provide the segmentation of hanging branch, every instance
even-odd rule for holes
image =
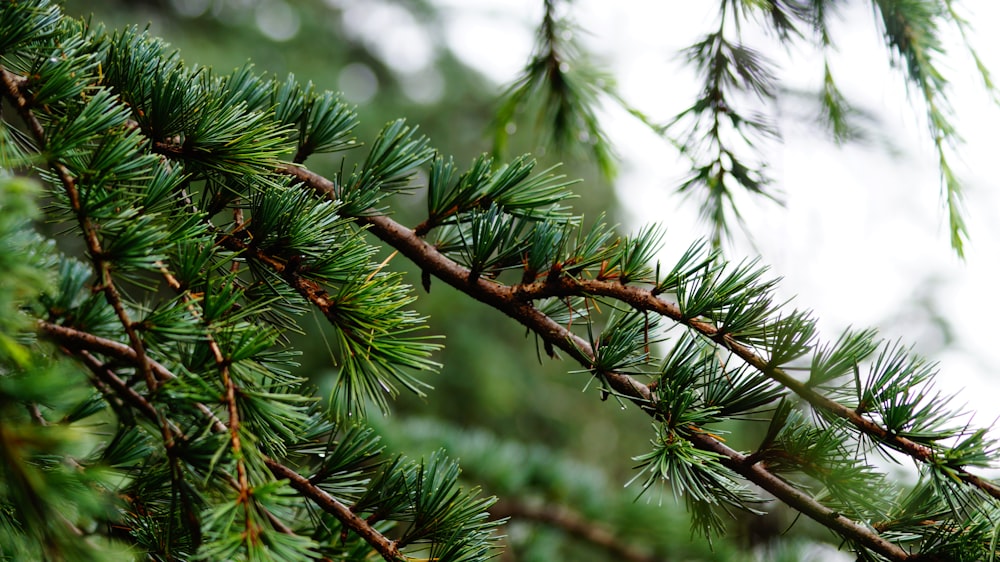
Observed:
[[[757,144],[764,140],[780,136],[776,126],[764,113],[741,110],[742,96],[753,96],[759,102],[770,104],[776,100],[776,78],[773,64],[760,52],[743,43],[740,37],[741,11],[736,2],[721,0],[719,6],[718,28],[684,51],[687,61],[695,67],[702,81],[702,88],[692,105],[679,112],[662,131],[665,135],[681,128],[683,132],[679,140],[671,140],[682,154],[691,160],[691,171],[677,191],[698,201],[701,217],[710,224],[712,245],[718,248],[731,231],[731,221],[742,225],[742,218],[734,200],[734,192],[739,188],[754,195],[760,195],[777,202]],[[736,27],[736,38],[729,36],[729,27]],[[752,9],[743,5],[744,12]]]
[[[957,148],[961,141],[953,122],[954,116],[945,94],[949,82],[940,70],[936,59],[944,52],[939,21],[951,19],[964,38],[964,24],[951,7],[951,1],[915,2],[898,2],[883,0],[873,0],[873,9],[884,34],[884,39],[894,58],[901,63],[909,83],[913,85],[926,106],[927,125],[937,153],[941,184],[948,213],[950,240],[953,249],[959,257],[964,257],[964,242],[968,235],[962,210],[963,194],[962,184],[949,163],[949,154]],[[989,76],[974,50],[967,45],[991,94],[995,94]]]
[[[598,114],[600,103],[604,98],[620,101],[610,76],[594,68],[573,34],[578,32],[567,18],[558,15],[560,0],[544,0],[544,14],[537,31],[536,44],[530,60],[521,73],[502,95],[493,123],[493,154],[498,157],[505,157],[510,136],[518,129],[518,121],[527,122],[523,127],[528,130],[533,126],[542,133],[547,144],[565,152],[589,152],[600,171],[606,178],[612,178],[616,172],[614,149],[599,121]]]

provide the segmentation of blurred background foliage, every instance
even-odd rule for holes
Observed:
[[[632,408],[620,416],[617,405],[599,403],[596,386],[585,390],[587,377],[570,373],[574,364],[548,360],[538,345],[515,323],[439,282],[414,307],[430,316],[433,329],[446,337],[444,350],[436,358],[444,367],[429,381],[436,387],[424,399],[405,393],[394,404],[394,415],[375,423],[393,449],[420,457],[441,446],[460,461],[467,478],[499,496],[514,520],[507,529],[509,548],[502,560],[619,560],[624,554],[600,549],[540,520],[538,506],[561,506],[612,531],[621,541],[658,560],[829,559],[830,552],[818,548],[810,539],[829,540],[829,534],[780,510],[765,518],[741,517],[730,536],[715,541],[714,552],[703,538],[691,535],[684,508],[669,496],[636,498],[639,488],[622,488],[634,474],[630,458],[646,450],[650,434],[648,417]],[[97,20],[114,29],[134,24],[173,44],[187,63],[207,66],[222,74],[251,61],[257,69],[281,77],[290,73],[322,90],[340,91],[359,108],[358,140],[372,139],[387,120],[403,116],[429,137],[436,148],[464,166],[492,147],[491,127],[503,87],[462,62],[444,37],[445,9],[431,1],[348,0],[66,0],[65,13]],[[583,180],[573,188],[581,196],[573,205],[590,219],[606,212],[609,223],[617,223],[615,193],[595,159],[535,147],[526,135],[512,135],[506,153],[532,152],[542,168],[561,162],[566,176]],[[301,372],[328,394],[337,367],[322,334],[329,325],[317,319],[309,337],[294,342],[303,351]],[[426,207],[421,193],[394,201],[395,220],[411,226],[422,220]],[[524,24],[526,38],[541,21],[541,0],[536,14],[503,14]],[[766,545],[794,524],[796,537],[751,554],[746,547]],[[325,163],[319,155],[309,166],[319,173],[332,174],[336,154]],[[419,271],[409,270],[407,280],[422,293]],[[402,258],[389,261],[391,267],[406,270],[409,264]]]

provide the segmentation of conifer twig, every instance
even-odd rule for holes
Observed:
[[[582,294],[609,297],[630,305],[637,310],[654,312],[689,328],[729,350],[744,361],[801,397],[816,408],[830,413],[851,423],[861,432],[890,447],[909,456],[918,462],[929,463],[934,461],[934,451],[929,447],[890,432],[884,427],[840,403],[817,392],[779,367],[770,366],[766,360],[728,334],[721,332],[710,323],[686,318],[677,305],[661,298],[648,289],[605,281],[562,277],[558,279],[518,286],[516,290],[522,299],[533,300],[555,296],[563,297]],[[1000,487],[962,469],[955,469],[961,480],[1000,500]]]
[[[211,331],[207,331],[205,335],[209,349],[219,373],[225,391],[223,400],[226,406],[229,422],[227,427],[233,455],[236,460],[238,500],[243,506],[246,516],[246,525],[251,526],[251,520],[249,516],[250,506],[248,500],[251,494],[251,488],[248,478],[242,447],[242,440],[240,436],[240,420],[236,395],[238,390],[230,372],[229,363]],[[159,264],[161,273],[170,288],[179,293],[188,310],[195,318],[202,319],[202,315],[194,304],[192,297],[185,291],[180,283],[163,264]],[[248,527],[247,532],[251,537],[255,532]]]

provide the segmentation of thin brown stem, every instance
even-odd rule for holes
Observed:
[[[339,501],[295,471],[271,459],[265,459],[265,463],[276,477],[288,479],[290,486],[309,498],[318,506],[327,512],[333,515],[346,527],[353,531],[374,547],[387,562],[396,562],[402,559],[402,555],[399,551],[396,542],[389,539],[380,533],[364,519],[360,517]]]
[[[228,431],[232,453],[236,463],[238,494],[238,501],[244,508],[247,541],[252,541],[259,531],[252,526],[250,498],[252,491],[249,482],[243,453],[242,440],[240,434],[240,420],[238,404],[236,397],[238,390],[229,367],[229,362],[211,332],[206,331],[206,340],[221,378],[224,390],[223,400],[228,414]],[[182,286],[172,274],[164,266],[160,266],[161,273],[171,288],[179,292],[189,312],[196,318],[201,320],[202,316],[188,292],[182,292]]]
[[[536,283],[516,287],[519,297],[527,301],[550,297],[562,297],[581,294],[609,297],[630,305],[637,310],[653,312],[683,325],[726,348],[744,361],[801,397],[815,408],[832,414],[851,423],[860,431],[891,448],[907,455],[920,462],[929,463],[935,461],[935,454],[932,448],[895,434],[855,410],[826,397],[780,368],[772,366],[752,349],[729,334],[722,333],[711,323],[685,317],[677,304],[662,299],[648,289],[611,282],[562,277],[557,280]],[[1000,500],[1000,487],[958,467],[955,472],[961,480]]]
[[[533,307],[530,302],[521,297],[516,290],[482,278],[469,283],[467,270],[440,253],[409,230],[383,215],[357,219],[369,226],[372,233],[391,245],[426,270],[473,297],[500,310],[529,328],[545,340],[558,347],[586,367],[592,366],[595,355],[590,343],[570,331]],[[810,517],[852,539],[894,560],[907,560],[910,556],[898,546],[885,540],[869,528],[835,513],[788,483],[768,471],[758,463],[745,467],[743,455],[726,447],[719,441],[706,435],[695,434],[689,438],[696,446],[721,454],[728,460],[727,465],[746,478]],[[601,372],[600,376],[614,392],[631,400],[647,412],[652,412],[652,393],[648,386],[627,375],[611,372]],[[577,295],[587,294],[581,290]]]
[[[78,357],[90,370],[96,378],[94,386],[111,392],[117,397],[135,407],[142,407],[141,413],[159,427],[165,448],[168,454],[172,453],[177,443],[186,439],[180,428],[163,416],[140,394],[106,365],[85,349],[80,349],[70,345],[63,344],[62,348],[68,355]],[[132,349],[127,346],[119,344],[122,349]]]

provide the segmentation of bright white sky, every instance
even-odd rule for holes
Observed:
[[[814,310],[824,339],[834,339],[845,326],[878,326],[889,339],[901,339],[941,363],[940,387],[947,393],[961,392],[957,403],[978,411],[977,423],[989,426],[1000,413],[1000,346],[995,342],[990,320],[1000,318],[995,286],[1000,270],[1000,195],[993,167],[1000,144],[1000,107],[992,105],[955,33],[944,69],[954,86],[949,97],[956,109],[958,129],[966,142],[952,163],[966,184],[966,213],[970,236],[964,264],[950,250],[935,154],[926,131],[919,97],[908,96],[899,73],[890,68],[869,8],[861,4],[842,13],[835,27],[837,47],[832,69],[843,92],[860,107],[880,116],[874,143],[837,148],[813,128],[789,118],[783,125],[785,142],[772,153],[771,172],[787,203],[784,208],[765,201],[746,200],[741,208],[754,243],[740,241],[726,251],[734,257],[759,255],[783,281],[779,290],[799,307]],[[710,28],[717,4],[629,0],[612,4],[599,0],[576,0],[573,12],[592,50],[613,73],[626,100],[662,121],[691,102],[693,77],[674,54]],[[617,187],[624,206],[638,224],[654,221],[667,225],[667,264],[707,230],[697,220],[697,208],[672,192],[686,169],[670,147],[623,113],[610,112],[607,124],[624,162]],[[468,62],[499,83],[509,83],[526,60],[540,14],[540,0],[480,0],[474,7],[458,0],[438,0],[452,16],[446,38]],[[983,61],[1000,77],[1000,34],[991,34],[1000,18],[1000,1],[963,0],[959,3],[974,28],[971,38]],[[766,37],[757,44],[786,67],[781,79],[786,86],[818,86],[823,65],[819,53],[804,47],[791,52],[770,48]],[[913,301],[925,297],[952,323],[957,340],[945,350],[929,316]]]

